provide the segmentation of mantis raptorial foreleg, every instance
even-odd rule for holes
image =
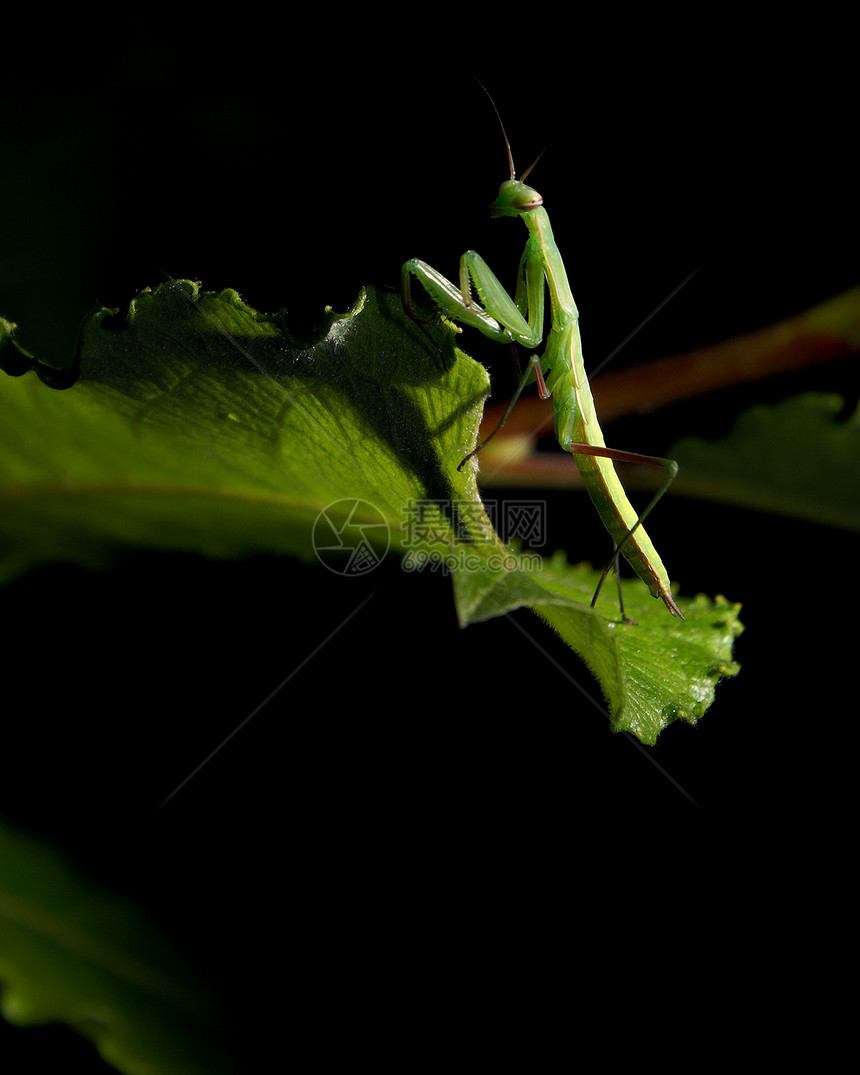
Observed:
[[[583,361],[577,311],[563,263],[540,194],[524,182],[531,168],[517,181],[509,144],[505,135],[511,178],[502,183],[490,215],[521,217],[529,233],[520,264],[513,300],[481,257],[471,249],[461,257],[458,287],[418,258],[405,263],[402,272],[402,297],[405,310],[414,318],[410,294],[412,277],[416,278],[445,315],[499,342],[520,344],[531,351],[546,343],[542,357],[534,355],[500,424],[460,465],[478,450],[502,427],[521,392],[534,376],[543,397],[553,396],[555,433],[561,447],[574,455],[585,485],[614,544],[613,555],[605,567],[592,600],[592,608],[608,575],[622,554],[656,598],[660,597],[672,614],[684,618],[674,600],[666,570],[642,524],[674,478],[678,469],[675,461],[608,448],[604,443]],[[638,463],[666,469],[666,479],[641,515],[634,510],[615,472],[614,461]],[[544,340],[545,288],[549,288],[551,300],[551,329]]]

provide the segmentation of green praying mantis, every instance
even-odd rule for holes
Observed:
[[[661,598],[672,615],[684,618],[672,595],[667,570],[642,524],[677,475],[676,461],[606,447],[600,427],[584,364],[576,305],[541,195],[525,182],[537,160],[517,180],[510,143],[496,105],[489,97],[502,129],[511,177],[503,182],[489,211],[492,217],[521,217],[529,233],[518,271],[515,295],[512,299],[484,260],[471,249],[460,258],[459,287],[452,283],[429,265],[415,258],[405,263],[402,270],[402,299],[405,312],[420,324],[411,302],[411,279],[415,278],[448,318],[473,327],[494,341],[520,345],[534,352],[544,341],[545,285],[550,293],[551,323],[543,355],[533,354],[508,408],[495,430],[459,463],[461,468],[504,424],[526,385],[534,378],[543,399],[552,396],[555,433],[561,448],[573,454],[588,492],[614,544],[613,554],[604,568],[590,605],[593,609],[609,572],[617,569],[622,554],[655,598]],[[615,471],[615,461],[665,468],[667,477],[643,511],[636,513]],[[619,581],[618,598],[623,622],[632,623],[625,614]],[[472,299],[473,287],[479,301]]]

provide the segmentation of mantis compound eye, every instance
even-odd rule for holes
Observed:
[[[507,180],[501,186],[496,200],[491,208],[491,214],[497,216],[508,216],[526,212],[536,208],[542,204],[542,197],[538,192],[521,181],[513,180]]]
[[[537,191],[530,187],[521,184],[519,189],[515,192],[511,201],[512,208],[525,211],[535,208],[542,204],[542,197]]]

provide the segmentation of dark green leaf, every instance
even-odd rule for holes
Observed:
[[[4,1018],[22,1026],[55,1022],[65,1023],[93,1041],[104,1059],[124,1073],[151,1072],[155,1075],[227,1075],[238,1070],[230,1057],[230,1048],[219,1027],[216,1005],[203,982],[196,977],[185,957],[133,904],[99,887],[63,860],[52,848],[0,822],[0,1001]]]

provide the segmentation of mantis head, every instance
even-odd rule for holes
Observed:
[[[542,205],[542,196],[535,190],[524,182],[526,178],[538,162],[544,151],[532,163],[523,174],[521,179],[517,181],[511,147],[501,117],[493,99],[480,81],[476,79],[488,97],[498,119],[505,144],[511,178],[502,183],[497,197],[490,207],[490,217],[513,216],[520,216],[533,210]]]
[[[542,204],[542,196],[534,189],[522,181],[512,178],[502,183],[497,197],[490,207],[491,217],[512,216],[518,216],[533,210]]]

